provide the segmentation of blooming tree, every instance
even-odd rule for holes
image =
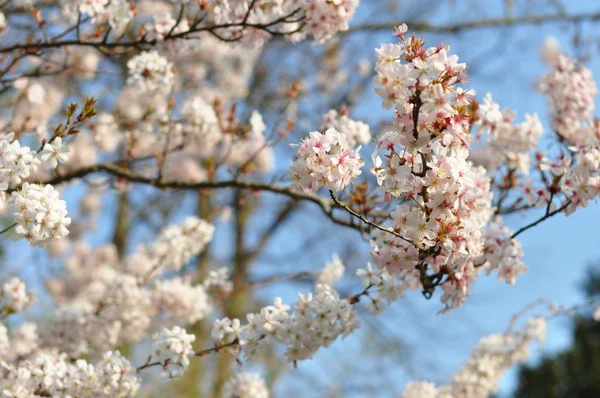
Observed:
[[[4,109],[0,140],[0,206],[7,221],[2,233],[35,248],[61,267],[38,282],[23,274],[1,280],[0,291],[0,394],[7,397],[131,397],[158,387],[149,375],[155,370],[175,383],[200,370],[195,364],[207,355],[216,359],[222,381],[214,393],[226,397],[269,397],[267,382],[243,366],[269,350],[296,368],[333,343],[358,331],[364,308],[373,318],[415,291],[440,300],[441,315],[473,300],[472,283],[491,274],[501,283],[515,284],[527,268],[519,235],[560,213],[569,215],[596,199],[600,191],[600,124],[594,116],[596,85],[590,69],[549,42],[543,51],[548,70],[538,81],[539,92],[547,97],[551,130],[546,132],[537,114],[527,114],[518,122],[516,113],[468,86],[468,66],[446,45],[426,42],[400,23],[374,53],[376,63],[361,62],[356,73],[361,79],[352,94],[372,81],[388,123],[379,131],[351,115],[352,95],[321,109],[308,127],[301,119],[308,83],[295,81],[279,84],[268,102],[259,97],[262,59],[268,46],[323,46],[352,32],[349,24],[357,12],[359,0],[171,0],[155,1],[89,0],[67,1],[7,1],[1,2],[0,80]],[[313,212],[336,229],[360,232],[367,252],[351,273],[338,255],[317,271],[295,270],[256,280],[248,271],[278,230],[299,209]],[[486,397],[497,391],[503,371],[527,359],[530,344],[544,339],[547,316],[534,316],[521,326],[483,338],[465,363],[444,386],[418,380],[407,385],[402,397]],[[317,75],[307,79],[326,98],[336,97],[340,69],[333,53],[325,54]],[[292,301],[259,293],[265,285],[304,277],[308,282]],[[529,211],[536,219],[514,230],[503,223],[502,216]],[[113,228],[106,220],[114,218],[114,235],[107,244],[90,237]],[[287,199],[280,209],[261,202],[265,196]],[[252,212],[261,206],[272,215],[254,221]],[[560,145],[558,150],[542,152],[547,142]],[[570,312],[548,305],[550,315]],[[50,310],[36,317],[36,306]],[[232,255],[223,254],[232,242]]]

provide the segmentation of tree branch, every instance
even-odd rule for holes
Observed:
[[[355,229],[361,231],[360,225],[355,224],[350,220],[346,220],[338,218],[333,215],[335,203],[323,197],[294,190],[288,187],[278,186],[272,183],[258,181],[230,180],[217,181],[185,182],[173,180],[162,180],[137,174],[129,169],[121,167],[114,163],[108,162],[86,167],[60,175],[48,180],[36,182],[42,184],[49,184],[54,185],[71,181],[95,173],[103,172],[130,182],[143,184],[163,189],[168,188],[180,190],[225,189],[234,188],[253,191],[265,191],[289,197],[298,200],[308,201],[317,204],[329,219],[339,225]],[[18,187],[7,190],[9,194],[19,189]]]
[[[271,29],[274,25],[282,24],[302,22],[303,17],[299,17],[290,21],[290,19],[300,12],[300,7],[288,14],[268,23],[261,24],[247,22],[247,18],[240,22],[226,23],[199,27],[194,23],[188,31],[176,33],[171,32],[164,37],[164,41],[179,39],[190,39],[189,35],[194,33],[205,32],[211,33],[218,38],[225,41],[237,41],[243,36],[243,32],[239,37],[228,39],[221,36],[218,31],[231,28],[240,28],[244,29],[249,28],[265,31],[273,36],[283,36],[295,33],[301,29],[303,25],[298,28],[291,31],[283,32],[275,31]],[[113,42],[97,41],[74,39],[55,41],[49,41],[26,43],[21,43],[0,47],[0,53],[8,53],[19,50],[23,50],[36,51],[42,49],[58,48],[72,46],[81,46],[94,47],[100,49],[141,48],[145,46],[153,46],[163,42],[156,39],[149,40],[145,35],[136,40],[120,42],[118,41]]]
[[[561,212],[568,207],[571,203],[571,201],[569,200],[559,208],[555,210],[550,212],[551,211],[546,211],[545,215],[537,220],[528,225],[521,228],[512,235],[511,240],[523,232],[537,225],[547,219]],[[549,206],[548,209],[549,210]]]

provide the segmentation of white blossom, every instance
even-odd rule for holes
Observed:
[[[59,163],[66,163],[68,159],[67,153],[69,152],[69,148],[64,144],[63,146],[62,137],[57,137],[50,143],[45,144],[42,151],[40,155],[41,160],[45,162],[49,162],[52,168],[56,168]]]
[[[243,372],[241,373],[237,373],[230,377],[224,385],[222,396],[224,398],[269,398],[270,394],[265,382],[259,375],[253,373]]]
[[[174,377],[181,376],[190,363],[189,356],[195,355],[191,344],[195,341],[195,336],[191,334],[187,334],[185,330],[177,326],[171,329],[163,329],[161,332],[154,335],[153,352],[153,356],[164,364],[163,368],[164,370],[163,375],[170,377]]]
[[[60,199],[59,194],[52,185],[44,185],[30,184],[26,182],[22,186],[20,190],[12,193],[13,208],[17,211],[15,212],[16,232],[21,236],[27,238],[32,245],[37,246],[43,245],[50,240],[57,239],[66,236],[69,232],[67,228],[71,223],[71,219],[67,216],[66,203]]]
[[[128,84],[137,87],[143,91],[148,92],[161,91],[167,91],[173,83],[175,76],[173,72],[173,65],[165,57],[160,55],[157,51],[151,51],[147,52],[143,52],[128,61],[127,66],[129,70]]]
[[[29,306],[33,300],[33,296],[32,293],[28,292],[25,283],[18,278],[12,278],[11,280],[3,284],[2,290],[0,292],[0,314],[3,309],[12,312],[19,312]]]

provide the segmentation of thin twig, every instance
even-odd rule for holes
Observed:
[[[1,231],[0,230],[0,234],[3,234],[8,231],[15,227],[18,224],[14,223],[13,224],[7,227]]]
[[[345,209],[348,213],[362,221],[362,222],[371,226],[372,227],[391,234],[405,241],[414,245],[414,243],[393,230],[372,222],[368,220],[363,216],[340,201],[332,190],[329,190],[331,197],[335,204],[341,208]]]
[[[559,208],[551,212],[546,212],[546,214],[542,217],[528,225],[521,228],[514,233],[511,237],[512,240],[514,238],[523,232],[537,225],[547,219],[561,212],[568,207],[571,203],[571,201],[569,200]]]

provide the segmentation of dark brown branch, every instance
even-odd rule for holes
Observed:
[[[0,234],[3,234],[15,227],[18,224],[14,223],[13,224],[7,227],[1,231],[0,230]]]
[[[217,353],[221,350],[229,347],[238,346],[239,342],[237,339],[229,343],[195,352],[194,355],[200,357],[208,355],[212,353]],[[169,361],[165,362],[159,361],[151,362],[152,355],[149,355],[145,363],[142,365],[136,368],[136,372],[138,373],[143,370],[151,367],[160,366],[167,366]]]
[[[355,229],[361,231],[360,226],[348,220],[339,219],[333,215],[334,203],[327,199],[320,196],[297,191],[288,187],[278,186],[272,183],[256,181],[232,180],[195,182],[191,183],[172,180],[161,180],[136,174],[132,171],[126,168],[121,167],[114,163],[102,163],[72,171],[45,181],[38,181],[42,184],[49,184],[54,185],[71,181],[79,178],[83,178],[90,174],[103,172],[130,182],[144,184],[159,188],[167,188],[179,190],[192,190],[196,191],[206,189],[224,189],[235,188],[253,191],[266,191],[296,199],[311,202],[317,204],[330,220],[339,225]],[[8,189],[7,194],[16,191],[19,187]]]
[[[562,206],[555,210],[550,212],[551,211],[546,211],[545,215],[537,220],[521,228],[512,235],[511,240],[523,232],[539,224],[545,220],[561,212],[568,207],[571,203],[570,199],[569,201],[562,205]],[[548,209],[549,210],[550,206]]]
[[[266,24],[248,23],[246,17],[242,22],[220,24],[198,27],[195,23],[186,32],[172,33],[168,34],[163,40],[166,41],[177,39],[189,39],[191,34],[202,32],[208,32],[225,41],[238,41],[242,36],[231,39],[224,38],[218,33],[220,30],[232,28],[240,28],[245,29],[250,28],[264,31],[274,36],[282,36],[295,33],[301,28],[292,31],[284,32],[275,31],[271,29],[274,25],[302,22],[302,17],[289,20],[301,11],[299,8],[290,13]],[[156,39],[149,40],[146,36],[142,36],[139,40],[120,42],[91,41],[87,40],[74,39],[55,41],[49,41],[29,43],[19,43],[3,47],[0,47],[0,53],[8,53],[19,50],[23,50],[36,51],[42,49],[58,48],[72,46],[81,46],[94,47],[100,49],[141,48],[145,46],[153,46],[162,42]]]
[[[354,210],[340,201],[332,190],[329,190],[332,199],[336,205],[345,210],[350,214],[360,220],[364,223],[374,228],[388,233],[394,235],[394,236],[414,245],[414,243],[393,230],[372,222],[368,220],[362,215],[358,213]]]

